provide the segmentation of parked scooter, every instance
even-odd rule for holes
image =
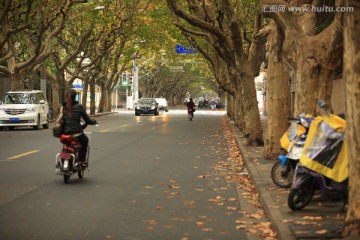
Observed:
[[[76,140],[72,135],[68,135],[62,134],[60,137],[60,141],[63,145],[61,152],[56,155],[56,172],[58,175],[62,175],[64,179],[64,183],[70,183],[70,176],[77,173],[79,178],[83,178],[85,170],[88,169],[89,163],[90,146],[88,146],[85,164],[80,164],[83,163],[78,160],[78,153],[81,148],[81,143]],[[84,130],[87,126],[86,122],[83,126]],[[84,132],[89,136],[92,132]]]
[[[327,106],[323,101],[319,101],[318,105],[320,109],[321,115],[312,122],[302,155],[301,154],[300,163],[296,166],[295,175],[288,198],[288,206],[293,210],[300,210],[306,206],[311,200],[315,191],[318,191],[322,197],[341,198],[344,202],[344,207],[347,202],[348,194],[348,166],[347,155],[344,141],[345,120],[336,115],[330,114]]]
[[[287,188],[291,186],[294,176],[296,165],[297,165],[303,150],[306,139],[310,125],[313,119],[312,115],[307,115],[303,113],[298,118],[288,117],[290,121],[290,126],[284,134],[280,141],[281,148],[287,151],[287,154],[278,156],[279,160],[275,162],[271,170],[271,177],[274,183],[278,186],[283,188]]]

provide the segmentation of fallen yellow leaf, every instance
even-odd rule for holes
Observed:
[[[198,226],[202,226],[206,224],[203,222],[196,222],[195,224]]]
[[[248,227],[245,225],[238,225],[240,226],[236,226],[236,230],[242,229],[246,229]]]
[[[312,216],[304,216],[303,219],[306,220],[322,220],[322,217],[320,216],[314,216],[316,217]]]
[[[329,230],[324,229],[322,230],[315,231],[316,234],[322,235],[327,233],[328,231]]]
[[[253,234],[255,234],[257,233],[257,230],[255,229],[250,229],[246,231]]]
[[[214,230],[211,228],[202,228],[201,230],[206,232],[210,232]]]

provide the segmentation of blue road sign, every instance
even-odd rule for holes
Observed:
[[[191,49],[188,49],[183,46],[179,44],[176,44],[176,48],[175,50],[177,54],[194,54],[196,53],[196,49],[192,47]]]
[[[73,82],[72,87],[73,88],[83,88],[83,84],[74,84]]]

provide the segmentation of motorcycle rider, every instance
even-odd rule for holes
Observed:
[[[83,127],[80,122],[81,116],[87,124],[93,125],[98,124],[96,120],[90,118],[86,112],[85,108],[75,100],[76,96],[76,90],[71,89],[66,92],[65,96],[65,100],[63,104],[63,130],[65,134],[72,135],[75,139],[81,143],[81,147],[78,158],[82,165],[82,166],[86,167],[86,157],[88,144],[89,140],[87,136],[83,133]]]
[[[195,104],[192,99],[191,97],[189,102],[187,102],[188,114],[191,114],[192,118],[195,116],[193,115]]]
[[[213,111],[216,107],[216,104],[215,100],[212,100],[210,106]]]

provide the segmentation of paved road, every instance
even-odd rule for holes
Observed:
[[[70,184],[63,184],[63,178],[54,174],[55,156],[60,147],[58,139],[52,137],[50,129],[33,130],[24,128],[11,131],[5,130],[0,132],[0,239],[125,239],[161,240],[240,239],[263,239],[254,233],[257,223],[267,223],[268,219],[243,196],[247,196],[237,182],[229,180],[229,167],[227,162],[231,153],[230,145],[224,134],[224,111],[197,111],[193,122],[187,121],[185,110],[171,110],[158,116],[134,116],[133,111],[125,111],[97,118],[100,127],[90,126],[85,130],[91,132],[91,151],[90,164],[91,172],[87,172],[82,180],[73,175]]]

